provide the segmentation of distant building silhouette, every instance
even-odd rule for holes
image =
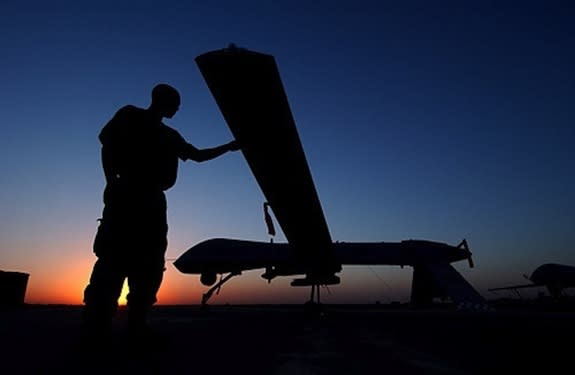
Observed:
[[[20,306],[24,304],[29,274],[21,272],[15,272],[1,271],[0,269],[0,306],[4,307],[9,306]]]

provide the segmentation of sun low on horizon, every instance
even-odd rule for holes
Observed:
[[[125,279],[124,282],[120,296],[118,300],[118,304],[121,306],[125,306],[127,303],[127,296],[129,292],[129,288],[127,279]]]

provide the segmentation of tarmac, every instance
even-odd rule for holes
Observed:
[[[277,305],[211,306],[206,311],[197,306],[156,306],[149,321],[160,339],[152,342],[130,342],[124,330],[126,311],[121,309],[115,322],[112,337],[87,348],[81,342],[81,306],[27,305],[22,307],[0,309],[1,367],[4,374],[82,373],[175,374],[309,374],[457,374],[533,373],[540,370],[550,374],[573,372],[572,342],[575,331],[575,310],[562,308],[551,309],[520,306],[499,307],[494,311],[460,311],[451,306],[416,309],[401,305],[325,305],[322,312],[308,312],[300,305]]]

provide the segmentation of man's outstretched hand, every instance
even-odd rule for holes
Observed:
[[[230,142],[227,145],[229,151],[236,151],[240,150],[240,146],[238,142],[235,140]]]

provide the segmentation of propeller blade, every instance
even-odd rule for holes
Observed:
[[[471,254],[470,254],[467,259],[468,260],[469,266],[470,268],[474,268],[474,262],[473,262]]]

